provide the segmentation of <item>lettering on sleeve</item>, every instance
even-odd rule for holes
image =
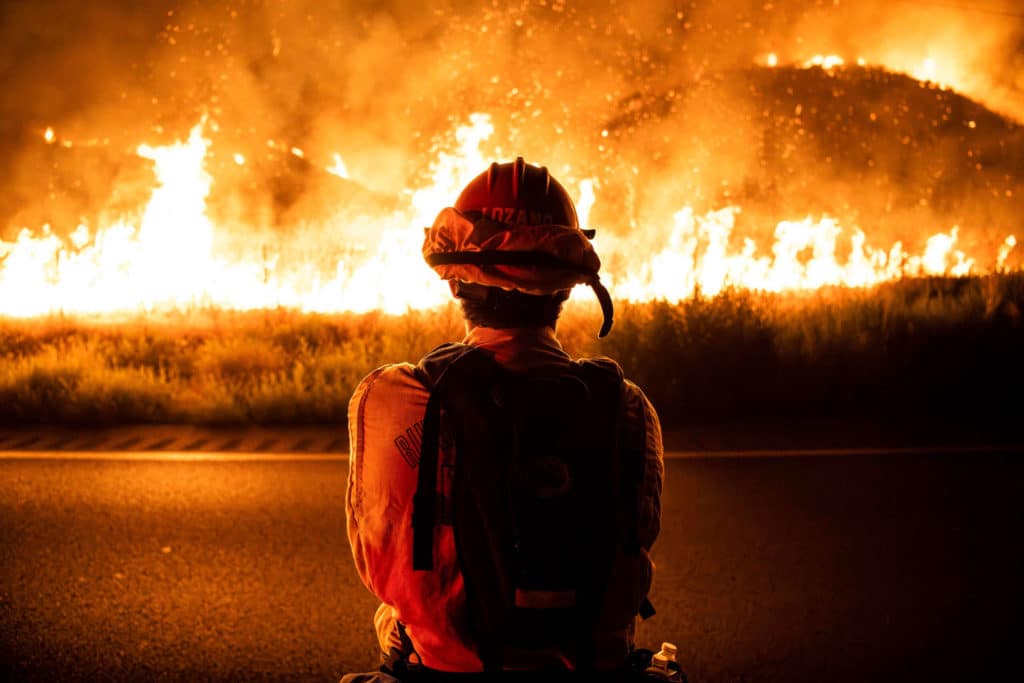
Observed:
[[[423,419],[409,427],[400,435],[394,439],[395,446],[405,463],[411,468],[416,468],[419,463],[421,447],[422,447]]]

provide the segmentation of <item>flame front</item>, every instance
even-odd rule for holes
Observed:
[[[673,228],[666,246],[657,254],[613,280],[616,295],[634,301],[645,301],[654,298],[678,300],[699,291],[713,296],[729,286],[775,292],[812,290],[831,285],[858,287],[868,286],[910,275],[967,275],[975,263],[956,248],[958,228],[931,236],[922,255],[907,255],[898,241],[887,250],[867,245],[865,234],[858,229],[851,234],[850,248],[844,260],[839,253],[839,239],[843,231],[834,219],[825,217],[818,220],[782,221],[776,227],[770,255],[760,255],[755,241],[746,238],[739,253],[728,249],[739,208],[729,207],[697,217],[688,207],[675,214]],[[1005,245],[1007,255],[1016,242],[1009,236]]]
[[[431,180],[404,197],[408,209],[360,218],[360,233],[377,237],[361,258],[339,257],[333,272],[322,274],[305,263],[287,264],[269,253],[261,259],[220,254],[215,244],[218,230],[208,215],[206,203],[213,180],[204,166],[210,144],[200,122],[185,141],[162,147],[140,145],[137,155],[153,161],[157,185],[137,220],[122,219],[93,231],[83,224],[67,239],[60,239],[46,226],[36,234],[24,228],[13,243],[0,242],[0,315],[26,317],[55,313],[96,314],[210,307],[244,310],[277,307],[321,312],[382,310],[396,313],[435,306],[449,299],[447,289],[423,263],[420,253],[423,229],[490,160],[481,149],[494,130],[489,116],[477,113],[455,131],[453,147],[441,150],[430,168]],[[680,207],[658,234],[668,236],[646,251],[611,231],[602,231],[595,244],[606,263],[615,265],[604,276],[616,297],[637,301],[686,298],[696,291],[713,295],[730,286],[773,291],[810,290],[829,285],[866,286],[908,275],[961,275],[973,272],[976,260],[958,249],[958,227],[932,235],[921,254],[907,254],[899,242],[885,247],[871,245],[861,229],[847,230],[830,216],[782,221],[774,229],[774,242],[766,248],[735,233],[739,207],[732,206],[699,215],[691,207]],[[585,220],[599,196],[599,179],[584,179],[575,183],[580,216]],[[1009,235],[1000,249],[996,268],[1002,268],[1017,240]],[[350,172],[337,154],[328,172],[347,178]],[[835,63],[823,58],[819,66],[828,68]],[[849,248],[839,246],[849,234]]]
[[[194,127],[187,141],[164,147],[139,146],[138,156],[153,160],[157,184],[137,226],[123,220],[102,228],[90,239],[88,226],[80,226],[72,236],[71,245],[66,245],[45,227],[40,237],[24,229],[14,244],[0,243],[3,259],[0,271],[0,312],[15,316],[30,316],[60,311],[91,314],[188,306],[219,301],[211,294],[223,273],[223,265],[214,260],[212,250],[214,227],[206,214],[206,200],[213,181],[203,166],[209,143],[203,136],[201,124]]]

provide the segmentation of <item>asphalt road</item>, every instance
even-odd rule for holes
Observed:
[[[673,639],[692,681],[905,681],[1004,680],[1003,668],[1015,670],[1022,643],[1024,556],[1024,452],[1004,453],[683,459],[668,462],[661,537],[655,549],[657,616],[640,626],[640,640],[648,646]],[[343,501],[346,464],[334,461],[113,461],[86,459],[0,460],[0,676],[5,680],[335,680],[345,671],[372,667],[376,654],[369,621],[375,603],[351,567],[344,529]]]

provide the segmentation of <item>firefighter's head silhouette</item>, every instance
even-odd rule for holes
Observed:
[[[422,251],[426,261],[442,278],[449,281],[470,322],[511,327],[552,324],[573,286],[585,283],[593,288],[601,304],[605,319],[599,335],[605,337],[612,325],[613,313],[611,299],[599,279],[600,261],[590,242],[595,231],[581,229],[572,200],[562,185],[543,167],[528,165],[521,157],[510,163],[495,163],[468,184],[451,207],[443,209],[426,235]]]

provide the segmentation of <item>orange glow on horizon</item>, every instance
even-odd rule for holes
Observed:
[[[208,306],[242,310],[279,307],[321,312],[382,310],[395,313],[440,305],[449,299],[448,291],[421,259],[422,230],[490,160],[481,148],[495,130],[487,114],[474,114],[454,132],[454,146],[440,151],[431,166],[431,180],[409,193],[407,209],[363,218],[366,234],[380,235],[357,256],[339,257],[332,273],[311,272],[305,264],[283,264],[275,254],[224,254],[215,247],[219,228],[209,219],[206,203],[213,180],[205,166],[210,143],[200,122],[186,140],[165,146],[139,145],[136,154],[153,162],[157,183],[139,218],[119,220],[95,229],[83,225],[64,241],[46,227],[39,231],[22,230],[13,243],[0,242],[0,315],[28,317],[60,312],[90,315]],[[698,290],[712,296],[728,286],[773,291],[802,291],[829,285],[866,286],[908,275],[961,275],[977,272],[977,261],[958,247],[959,227],[932,233],[922,254],[907,254],[902,244],[875,245],[861,228],[847,228],[828,216],[798,218],[777,223],[772,244],[761,244],[736,233],[737,205],[701,214],[684,205],[668,218],[655,245],[644,248],[610,231],[600,231],[595,243],[606,264],[617,264],[602,274],[616,298],[638,301],[686,298]],[[601,197],[598,179],[584,179],[567,185],[574,193],[583,224]],[[1017,241],[1012,234],[1003,242],[995,268],[1002,268]],[[329,172],[347,178],[348,169],[339,155],[334,155]]]

